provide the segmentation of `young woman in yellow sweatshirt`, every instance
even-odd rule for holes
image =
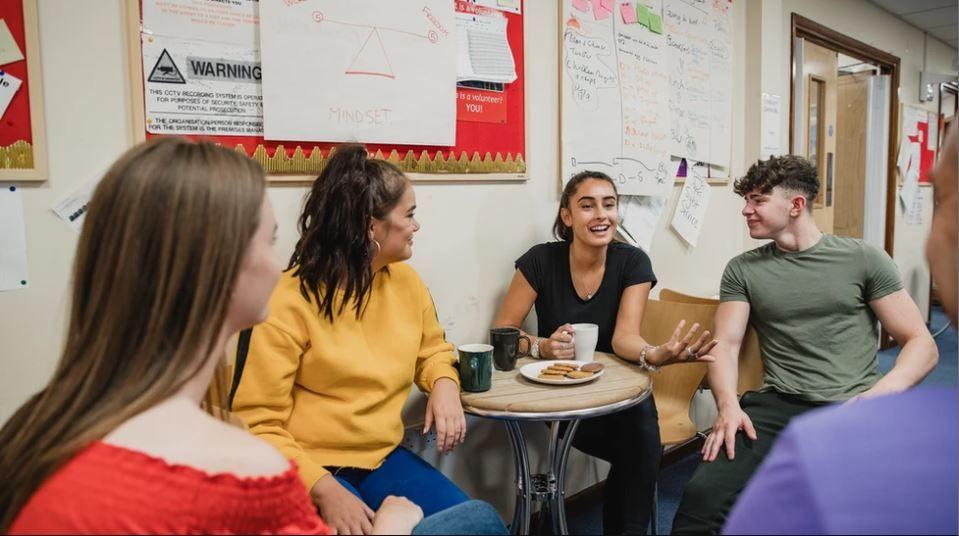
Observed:
[[[299,221],[301,236],[282,279],[271,297],[269,319],[253,329],[243,374],[233,400],[233,408],[258,436],[269,441],[297,463],[302,478],[325,521],[341,534],[369,533],[372,514],[387,495],[405,496],[420,506],[426,516],[468,500],[460,489],[430,465],[399,445],[404,431],[400,412],[414,383],[429,396],[425,417],[425,430],[436,425],[437,449],[447,453],[464,440],[466,430],[452,345],[445,340],[428,290],[414,270],[403,262],[412,256],[413,235],[420,229],[414,217],[415,195],[409,180],[393,164],[370,158],[362,145],[339,146],[313,185]]]

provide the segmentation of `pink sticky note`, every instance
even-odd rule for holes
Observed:
[[[638,22],[635,8],[628,2],[623,2],[620,6],[621,15],[625,24],[635,24]]]
[[[572,6],[576,9],[584,12],[588,12],[588,0],[572,0]]]
[[[604,20],[608,17],[611,12],[605,9],[602,4],[602,0],[592,0],[593,13],[596,20]]]
[[[601,6],[610,13],[613,13],[615,10],[615,0],[601,0]]]

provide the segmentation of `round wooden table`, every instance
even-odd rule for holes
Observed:
[[[464,411],[471,414],[504,421],[510,438],[516,471],[516,505],[510,529],[512,534],[528,534],[533,500],[540,502],[549,510],[554,533],[568,534],[564,503],[565,495],[564,484],[567,460],[574,436],[580,419],[602,416],[629,408],[648,398],[652,392],[652,382],[648,372],[635,364],[627,362],[611,354],[595,352],[595,360],[605,365],[604,374],[595,381],[576,385],[547,385],[528,380],[518,372],[521,367],[536,360],[529,358],[519,359],[513,371],[493,371],[491,390],[479,393],[462,392],[461,397]],[[551,422],[548,449],[548,474],[531,474],[525,441],[520,424],[521,420]],[[560,424],[569,421],[565,435],[560,435]]]

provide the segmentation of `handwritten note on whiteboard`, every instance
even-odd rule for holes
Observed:
[[[703,225],[710,198],[710,188],[705,177],[706,171],[706,166],[698,162],[689,162],[687,177],[674,213],[671,225],[686,242],[694,248],[697,244],[699,235]]]
[[[450,146],[455,144],[457,49],[453,3],[446,0],[409,0],[386,2],[371,0],[304,0],[296,3],[275,1],[260,3],[260,43],[263,73],[264,134],[267,139],[318,141],[341,141]]]
[[[728,3],[721,0],[663,0],[663,16],[666,32],[666,63],[669,67],[670,98],[669,103],[670,149],[673,155],[728,167],[731,148],[731,39]]]
[[[674,180],[667,171],[669,160],[668,129],[668,81],[663,54],[665,39],[641,24],[625,24],[621,17],[605,17],[599,20],[572,7],[571,0],[563,0],[561,97],[562,105],[562,171],[564,182],[576,173],[586,170],[601,171],[615,179],[620,195],[662,195],[670,191]]]

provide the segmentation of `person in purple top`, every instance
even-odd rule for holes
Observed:
[[[872,534],[956,534],[959,527],[959,462],[959,418],[957,388],[918,388],[902,394],[884,396],[808,413],[790,423],[735,505],[722,532],[727,534],[824,533]],[[936,207],[926,255],[944,307],[954,327],[957,323],[957,276],[957,217],[959,210],[957,191],[959,131],[954,123],[946,138],[940,158],[932,173],[935,185]]]

